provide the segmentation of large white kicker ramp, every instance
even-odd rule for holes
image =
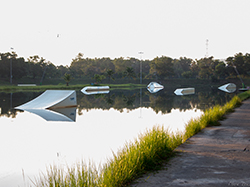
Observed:
[[[76,93],[74,90],[48,90],[36,98],[24,104],[14,108],[23,110],[28,109],[51,109],[60,108],[71,107],[75,107],[77,106]]]

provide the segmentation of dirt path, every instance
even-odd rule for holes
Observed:
[[[231,186],[250,186],[250,99],[248,99],[238,108],[233,113],[229,114],[225,120],[221,122],[222,126],[208,127],[204,129],[199,133],[189,139],[183,144],[176,149],[178,155],[170,160],[164,167],[164,168],[156,173],[150,173],[139,179],[131,186],[136,187],[162,187],[171,186],[175,187],[186,186],[218,187]]]

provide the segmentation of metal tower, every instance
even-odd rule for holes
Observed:
[[[208,41],[210,40],[206,39],[206,53],[205,57],[208,58]]]

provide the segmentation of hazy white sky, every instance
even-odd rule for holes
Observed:
[[[17,55],[26,59],[30,56],[34,55],[38,55],[50,61],[56,65],[69,65],[79,52],[83,53],[85,57],[94,58],[111,57],[109,58],[128,57],[140,58],[139,51],[143,51],[143,59],[152,59],[158,56],[168,56],[173,58],[186,57],[194,59],[198,59],[204,57],[206,53],[206,41],[208,38],[208,55],[219,59],[234,55],[239,52],[246,53],[250,51],[250,13],[249,9],[250,5],[250,0],[72,0],[68,1],[54,0],[1,0],[0,17],[1,17],[0,38],[0,53],[8,52],[12,46]]]

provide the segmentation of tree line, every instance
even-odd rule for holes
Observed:
[[[247,54],[238,53],[233,56],[231,56],[224,60],[216,59],[212,57],[206,57],[199,59],[194,59],[183,57],[178,58],[180,59],[175,59],[165,56],[157,57],[152,60],[141,60],[134,58],[124,58],[122,57],[113,59],[107,58],[85,58],[83,54],[79,53],[71,62],[70,66],[56,66],[51,62],[37,55],[31,56],[27,59],[20,57],[14,52],[9,52],[5,53],[0,53],[0,80],[8,80],[10,77],[10,72],[12,68],[13,80],[20,80],[25,78],[30,80],[42,82],[45,79],[63,78],[65,75],[69,75],[73,78],[78,79],[91,78],[97,82],[100,82],[105,79],[108,81],[119,79],[127,79],[128,81],[132,79],[139,79],[142,71],[142,79],[152,79],[163,80],[169,78],[186,78],[209,79],[213,81],[221,79],[232,78],[237,76],[237,70],[240,75],[246,77],[250,75],[250,54],[246,53]]]

